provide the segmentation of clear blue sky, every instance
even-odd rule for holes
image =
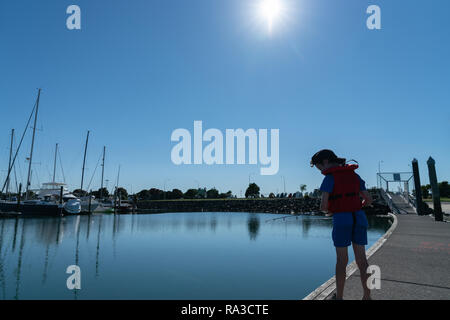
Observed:
[[[38,87],[43,88],[35,149],[33,187],[50,179],[53,163],[54,143],[59,142],[66,179],[71,189],[79,186],[86,130],[91,130],[86,177],[89,183],[103,146],[107,146],[106,175],[111,189],[121,163],[120,185],[135,192],[150,187],[180,188],[184,190],[199,185],[237,193],[245,190],[250,173],[264,194],[283,190],[282,175],[286,178],[287,191],[295,191],[300,184],[306,184],[309,190],[319,187],[322,177],[318,171],[309,167],[309,159],[318,149],[331,148],[340,156],[356,159],[360,162],[359,173],[371,187],[376,184],[376,173],[381,159],[383,171],[407,171],[414,156],[419,160],[423,185],[429,181],[425,160],[431,155],[436,159],[439,180],[450,180],[450,43],[449,0],[420,1],[348,0],[285,1],[288,7],[286,19],[275,25],[272,35],[255,18],[254,1],[238,0],[147,1],[53,0],[41,1],[5,0],[0,3],[0,104],[2,119],[0,126],[0,176],[3,182],[7,167],[10,129],[15,128],[20,135],[35,99]],[[231,129],[238,128],[280,128],[280,170],[276,176],[260,176],[258,166],[176,166],[170,161],[171,132],[178,127],[193,130],[193,120],[202,120],[205,128]],[[66,27],[66,8],[71,4],[80,5],[82,12],[82,31],[69,31]],[[380,5],[382,12],[382,30],[372,32],[366,28],[366,8],[371,4]],[[24,182],[31,134],[28,134],[18,160]],[[99,167],[90,188],[98,188],[100,183]]]

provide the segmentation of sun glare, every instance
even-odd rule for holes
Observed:
[[[262,19],[264,19],[267,24],[268,29],[269,33],[271,33],[275,23],[280,19],[283,13],[284,9],[283,4],[281,0],[261,0],[259,7],[259,12]]]

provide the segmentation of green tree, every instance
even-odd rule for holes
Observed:
[[[231,198],[232,196],[232,191],[228,191],[227,193],[220,193],[218,197],[218,198],[223,199]]]
[[[448,182],[449,181],[443,181],[438,184],[439,189],[440,197],[445,197],[450,198],[450,186]]]
[[[250,198],[255,198],[259,197],[260,188],[259,187],[256,183],[250,183],[245,193],[245,197],[247,198],[252,197]]]
[[[210,199],[215,199],[219,197],[219,191],[217,189],[213,188],[207,191],[207,198]]]
[[[126,189],[122,187],[119,187],[117,190],[117,195],[120,195],[120,199],[123,200],[129,199],[128,198],[128,194]]]
[[[151,199],[151,195],[149,191],[144,189],[145,190],[142,190],[136,194],[138,199],[141,200],[149,200]]]
[[[150,195],[150,199],[153,200],[159,200],[163,199],[164,195],[164,192],[162,190],[155,188],[151,188],[149,191]]]
[[[425,186],[421,186],[422,196],[422,197],[426,199],[430,197],[430,192],[429,192],[431,188],[431,185],[427,185]]]
[[[85,191],[80,189],[75,189],[73,192],[73,194],[77,197],[83,197],[88,195],[89,194]]]
[[[197,189],[188,189],[184,194],[184,198],[187,199],[194,199],[197,194]]]
[[[106,198],[109,197],[109,193],[107,189],[104,187],[105,188],[100,188],[96,191],[91,192],[91,195],[95,196],[95,198],[100,199],[102,197],[102,198]],[[101,193],[101,197],[100,196]]]
[[[173,189],[171,193],[172,199],[179,199],[183,198],[183,192],[181,190],[177,189]]]
[[[305,184],[301,184],[303,185],[300,185],[300,190],[303,194],[306,190],[307,186]]]

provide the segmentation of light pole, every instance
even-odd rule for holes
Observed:
[[[385,162],[382,160],[381,159],[378,163],[378,172],[377,183],[379,188],[381,189],[381,175],[380,177],[381,169],[381,163]]]
[[[378,173],[381,173],[381,163],[384,163],[383,159],[382,161],[381,159],[378,163]]]
[[[285,178],[284,176],[281,176],[282,181],[283,179],[284,190],[283,188],[284,192],[285,193],[286,193],[286,189]]]

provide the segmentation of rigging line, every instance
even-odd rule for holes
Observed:
[[[38,189],[41,185],[41,183],[39,178],[39,174],[36,172],[35,171],[35,176],[38,183]],[[39,169],[42,170],[41,167],[41,165],[39,165]]]
[[[275,221],[276,220],[283,219],[295,216],[299,217],[298,216],[300,215],[288,215],[284,216],[271,219],[266,220],[265,222]]]
[[[20,163],[20,161],[17,161],[17,163],[19,167],[18,172],[19,170],[19,177],[20,179],[19,178],[20,183],[24,184],[23,183],[23,177],[21,168]],[[14,138],[13,144],[15,147],[15,142],[16,142]],[[15,165],[17,164],[14,164],[14,170],[16,170],[16,166]],[[17,191],[18,193],[18,189],[17,187]],[[17,185],[17,182],[16,183]]]
[[[17,163],[19,167],[19,171],[20,181],[22,184],[23,185],[24,185],[23,181],[24,181],[21,167],[20,162],[21,161],[17,161]]]
[[[16,188],[16,193],[18,193],[18,189],[17,176],[15,163],[13,167],[14,171],[14,175]],[[13,135],[13,140],[12,147],[14,151],[15,141],[15,135]]]
[[[62,160],[61,158],[60,151],[58,148],[57,152],[59,160],[62,173],[63,178],[63,182],[66,183],[65,175],[64,172],[62,164]]]
[[[16,189],[16,193],[18,193],[18,189],[17,176],[16,171],[16,167],[15,165],[13,166],[14,170],[14,174]]]
[[[90,187],[90,186],[95,175],[95,173],[99,163],[102,156],[102,153],[101,153],[96,165],[96,166],[93,173],[87,188],[88,191]]]
[[[49,176],[49,181],[53,180],[52,179],[52,175],[48,166],[48,164],[46,164],[46,167],[45,165],[48,174]]]
[[[305,216],[309,217],[311,215],[299,214],[291,214],[293,215],[288,215],[280,217],[278,217],[273,219],[269,219],[264,222],[267,222],[276,221],[276,220],[289,218],[294,217]],[[323,218],[318,218],[315,220],[330,220],[333,218],[331,217],[327,217]]]
[[[37,100],[36,100],[31,113],[28,120],[24,130],[14,157],[10,168],[8,168],[8,173],[2,188],[1,190],[2,194],[6,186],[7,181],[9,178],[11,171],[11,169],[15,162],[17,155],[22,143],[27,130],[31,120],[36,108],[37,102]]]

